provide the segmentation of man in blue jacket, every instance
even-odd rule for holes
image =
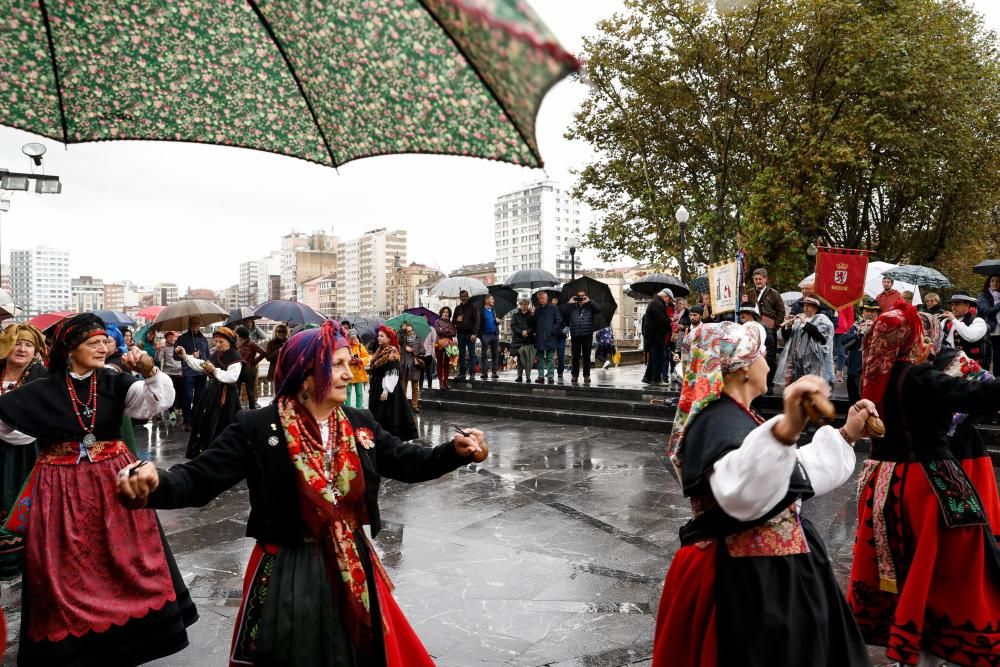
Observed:
[[[481,353],[480,364],[482,380],[486,382],[488,378],[487,351],[492,353],[492,380],[498,380],[499,342],[499,323],[495,314],[494,306],[495,302],[493,295],[487,295],[480,313],[480,323],[477,335],[481,343]]]
[[[543,385],[546,381],[546,375],[549,384],[555,384],[554,374],[555,374],[554,362],[559,333],[563,327],[563,322],[557,307],[548,303],[548,294],[543,291],[537,293],[538,306],[535,311],[536,328],[535,347],[538,352],[538,377],[535,382]]]
[[[191,431],[193,408],[197,403],[207,383],[207,376],[202,372],[194,370],[188,363],[182,363],[183,391],[181,402],[183,421],[183,427],[185,431]],[[201,332],[202,320],[198,317],[190,317],[189,322],[189,329],[177,339],[174,349],[183,348],[187,354],[199,359],[207,360],[209,356],[209,342]],[[180,361],[181,357],[175,352],[174,359]]]
[[[590,358],[595,328],[594,318],[601,310],[600,306],[591,300],[584,290],[580,290],[569,302],[563,306],[561,313],[570,330],[571,348],[571,383],[578,383],[581,361],[582,360],[584,383],[590,385],[591,358]]]

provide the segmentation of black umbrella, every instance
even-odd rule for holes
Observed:
[[[973,267],[973,271],[978,274],[986,276],[991,276],[1000,274],[1000,259],[989,259],[979,263]]]
[[[494,298],[494,313],[497,319],[501,319],[516,308],[519,295],[517,291],[503,285],[492,285],[488,287],[489,292]],[[481,308],[485,301],[487,295],[478,295],[470,298],[469,300]]]
[[[601,312],[595,316],[594,321],[595,329],[599,329],[609,326],[618,306],[608,285],[587,276],[583,276],[567,283],[563,287],[563,296],[561,300],[563,304],[570,303],[570,299],[576,296],[577,292],[584,291],[591,300],[600,306]]]
[[[229,310],[229,315],[225,323],[225,326],[229,326],[242,324],[245,319],[261,319],[261,316],[254,313],[254,309],[248,306],[244,306]]]
[[[384,324],[384,320],[376,317],[360,317],[352,321],[352,328],[358,332],[360,341],[367,344],[375,340],[377,336],[377,329]]]
[[[652,273],[644,276],[639,280],[629,285],[632,290],[651,297],[666,287],[673,292],[674,297],[686,297],[690,292],[689,288],[678,278],[669,274],[661,273]]]
[[[539,268],[518,270],[504,281],[503,286],[511,288],[520,288],[531,289],[547,287],[558,285],[559,281],[552,273]]]
[[[553,298],[558,298],[562,304],[562,294],[561,290],[553,288],[554,289],[544,289],[538,290],[532,294],[531,299],[533,305],[537,307],[538,305],[537,295],[543,292],[547,294],[549,299],[549,303],[553,303]]]

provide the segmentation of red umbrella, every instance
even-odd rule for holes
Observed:
[[[28,322],[40,330],[44,332],[57,324],[67,318],[77,314],[73,312],[63,311],[55,311],[57,312],[44,313],[29,319]]]
[[[154,306],[149,306],[138,311],[137,315],[148,321],[152,321],[164,310],[165,306],[153,305]]]

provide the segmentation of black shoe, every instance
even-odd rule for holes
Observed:
[[[577,376],[573,376],[571,379],[571,383],[574,384],[578,384],[578,378]]]
[[[498,380],[499,378],[498,374],[494,373],[493,375],[492,373],[492,380]]]
[[[537,384],[545,384],[545,379],[544,377],[540,377],[535,380],[536,385]]]
[[[519,383],[523,382],[523,378],[520,375],[515,378],[515,382],[518,383]]]
[[[584,377],[584,384],[591,384],[591,379],[588,375],[588,377]]]
[[[551,376],[547,378],[548,384],[555,384],[555,379]]]

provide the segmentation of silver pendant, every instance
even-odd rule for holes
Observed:
[[[272,446],[277,446],[279,442],[279,440],[277,436],[270,436],[267,441],[268,445]]]
[[[84,410],[80,413],[84,418],[89,420],[91,417],[93,413],[90,407],[88,406],[83,409]]]
[[[96,436],[92,433],[87,433],[82,440],[82,444],[86,447],[91,447],[96,444],[97,440]]]

